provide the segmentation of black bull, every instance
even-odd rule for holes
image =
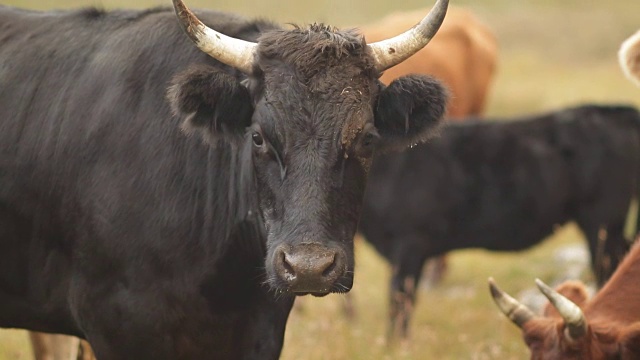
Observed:
[[[357,224],[368,171],[374,152],[401,148],[425,140],[444,112],[446,95],[442,87],[429,77],[407,76],[386,87],[378,81],[380,73],[409,53],[400,42],[387,49],[368,44],[353,31],[342,31],[322,25],[284,30],[275,25],[213,12],[199,13],[205,23],[230,36],[258,43],[233,41],[219,52],[199,37],[206,31],[181,3],[175,2],[185,35],[171,9],[105,12],[94,10],[41,13],[0,6],[0,326],[76,335],[89,339],[99,359],[131,359],[276,358],[280,353],[284,329],[294,294],[348,292],[353,276],[353,237]],[[448,2],[440,0],[424,25],[413,29],[408,43],[425,45],[441,23]],[[220,63],[195,47],[191,40],[219,55]],[[213,34],[208,41],[215,43],[225,36]],[[236,47],[253,50],[233,55]]]
[[[630,203],[638,194],[640,182],[640,116],[636,110],[628,107],[583,106],[506,122],[472,122],[468,124],[450,124],[432,141],[402,153],[385,155],[375,159],[369,177],[360,226],[361,233],[392,264],[393,272],[391,283],[391,331],[406,335],[408,322],[423,264],[427,259],[455,249],[474,248],[509,251],[525,249],[539,242],[554,231],[556,226],[574,220],[585,234],[591,254],[593,270],[600,284],[610,276],[630,246],[623,233]]]

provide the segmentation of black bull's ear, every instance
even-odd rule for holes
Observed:
[[[246,127],[250,126],[253,109],[250,93],[236,78],[229,74],[210,66],[202,65],[195,65],[174,77],[167,93],[167,97],[175,115],[184,117],[183,129],[188,131],[201,130],[206,139],[211,140],[227,135],[244,133]]]
[[[375,112],[375,125],[381,137],[381,143],[378,149],[382,151],[399,150],[411,145],[425,141],[433,134],[435,129],[442,119],[446,110],[446,104],[448,97],[448,92],[446,88],[432,77],[421,75],[410,75],[396,79],[380,93]]]

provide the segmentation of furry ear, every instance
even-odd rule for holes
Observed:
[[[253,108],[249,91],[233,76],[223,71],[210,66],[202,65],[195,65],[174,77],[167,93],[167,97],[175,114],[184,118],[183,129],[189,132],[196,130],[201,130],[207,139],[216,139],[225,135],[242,134],[247,126],[251,124]]]
[[[436,127],[441,121],[445,112],[448,92],[444,86],[432,77],[421,75],[410,75],[396,79],[382,91],[379,97],[375,113],[375,125],[381,137],[380,151],[398,150],[426,140],[433,134]]]

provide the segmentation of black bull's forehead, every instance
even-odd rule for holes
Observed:
[[[303,146],[307,148],[315,144],[334,145],[346,149],[354,139],[363,129],[366,123],[373,121],[373,103],[371,94],[377,91],[374,84],[370,79],[353,76],[334,76],[330,73],[345,73],[339,70],[331,70],[317,76],[309,87],[295,81],[285,84],[274,81],[267,82],[264,98],[264,102],[267,109],[264,113],[269,115],[262,117],[256,117],[255,121],[261,124],[263,129],[281,138],[282,146]],[[266,77],[277,79],[281,74]]]
[[[263,74],[264,87],[263,98],[270,116],[256,119],[266,128],[273,128],[274,132],[289,138],[285,142],[293,141],[298,142],[333,140],[336,146],[346,147],[363,128],[366,122],[373,120],[372,109],[373,96],[377,93],[377,74],[373,64],[373,59],[366,53],[366,45],[361,37],[354,32],[348,31],[339,32],[335,29],[322,25],[312,25],[307,29],[298,28],[289,31],[281,30],[271,31],[260,37],[258,65]]]
[[[259,37],[259,45],[258,49],[260,65],[264,65],[261,61],[275,59],[280,60],[293,68],[300,76],[300,81],[307,83],[318,73],[330,68],[341,68],[346,76],[354,76],[353,70],[349,73],[348,68],[358,69],[358,73],[365,73],[369,76],[377,78],[374,60],[367,52],[367,47],[363,37],[353,30],[340,31],[335,28],[319,24],[313,24],[306,28],[296,28],[292,30],[272,30]]]

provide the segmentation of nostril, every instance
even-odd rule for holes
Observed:
[[[330,262],[322,272],[322,276],[325,277],[329,277],[329,276],[335,269],[337,265],[335,253],[331,258]]]
[[[281,259],[284,271],[284,274],[287,278],[287,280],[292,280],[296,277],[296,273],[292,265],[288,259],[286,252],[282,252]]]

